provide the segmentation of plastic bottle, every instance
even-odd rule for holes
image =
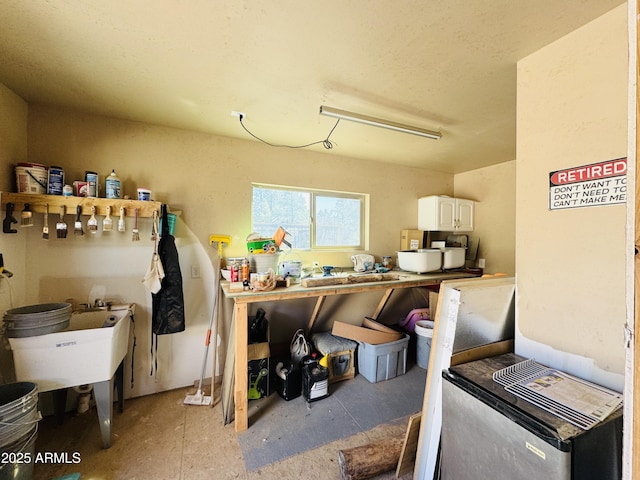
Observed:
[[[115,170],[112,170],[111,174],[106,178],[105,182],[106,198],[116,199],[121,198],[121,183],[120,179],[116,175]]]
[[[314,352],[309,356],[304,357],[302,361],[302,393],[304,398],[308,402],[319,400],[328,396],[329,369],[319,364],[320,360],[316,352]]]

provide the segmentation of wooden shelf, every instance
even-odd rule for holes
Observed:
[[[106,206],[111,207],[111,216],[119,216],[121,207],[125,207],[125,215],[130,217],[134,216],[134,209],[138,208],[138,217],[152,217],[155,210],[160,216],[161,202],[102,198],[53,195],[0,192],[0,204],[4,210],[7,203],[13,203],[16,207],[16,211],[21,211],[17,207],[28,203],[32,212],[37,213],[44,213],[46,204],[50,215],[58,214],[60,207],[64,205],[66,209],[66,214],[75,214],[78,204],[82,209],[82,215],[91,215],[91,208],[95,206],[97,215],[106,215]]]

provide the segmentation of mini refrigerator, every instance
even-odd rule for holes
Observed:
[[[442,480],[613,480],[622,478],[622,408],[616,410],[596,425],[586,431],[510,393],[492,378],[494,372],[527,359],[514,354],[506,354],[455,366],[443,371],[442,396],[442,426],[440,470]]]

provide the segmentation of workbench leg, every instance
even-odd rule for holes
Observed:
[[[235,382],[234,391],[235,417],[235,431],[239,432],[247,430],[248,426],[248,375],[247,371],[248,365],[248,323],[247,304],[236,304],[234,305],[235,321]]]
[[[375,312],[371,318],[376,321],[384,308],[394,290],[395,289],[391,288],[386,290],[375,311]]]
[[[326,297],[327,296],[319,296],[317,299],[316,304],[312,313],[307,329],[307,335],[310,335],[314,324],[317,319],[318,316]]]

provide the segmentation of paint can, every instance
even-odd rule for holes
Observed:
[[[112,170],[111,174],[106,178],[105,183],[105,194],[106,198],[117,199],[122,197],[121,183],[120,179],[116,175],[115,170]]]
[[[18,163],[15,169],[17,189],[17,193],[47,194],[48,186],[48,170],[46,166],[35,163]]]
[[[151,190],[144,188],[138,188],[137,190],[138,200],[143,201],[150,201],[151,199]]]
[[[88,184],[87,191],[87,197],[97,197],[99,196],[98,192],[98,188],[99,176],[97,172],[89,171],[85,171],[85,180]]]
[[[54,166],[50,166],[48,172],[48,188],[47,193],[51,195],[63,195],[64,179],[64,171],[62,167]]]
[[[88,195],[88,183],[85,181],[74,181],[73,184],[74,191],[74,195],[78,197],[87,197]]]

